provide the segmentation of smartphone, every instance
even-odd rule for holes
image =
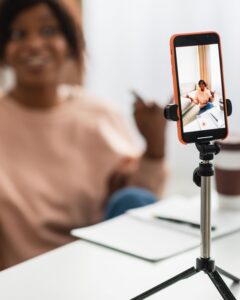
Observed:
[[[198,32],[200,33],[179,34],[172,36],[170,42],[171,58],[175,101],[178,106],[178,113],[179,117],[178,124],[178,134],[179,140],[183,143],[195,143],[206,142],[219,139],[225,139],[228,133],[227,116],[227,109],[224,85],[223,68],[221,50],[221,44],[219,35],[215,32]]]

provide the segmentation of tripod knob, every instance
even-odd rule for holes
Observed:
[[[228,99],[226,99],[227,109],[227,115],[230,116],[232,115],[232,104],[230,100]]]
[[[195,184],[199,187],[201,187],[201,176],[199,174],[199,168],[196,168],[193,173],[193,180]]]
[[[164,110],[164,117],[168,120],[177,121],[179,120],[178,113],[178,105],[174,104],[170,104],[166,106]]]

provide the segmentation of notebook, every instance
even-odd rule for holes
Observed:
[[[72,235],[87,241],[130,255],[149,261],[154,262],[162,260],[173,256],[194,248],[199,247],[200,243],[200,230],[189,226],[181,225],[155,219],[153,216],[158,215],[187,220],[193,222],[200,222],[200,200],[186,199],[180,196],[177,196],[145,207],[132,210],[123,215],[101,223],[83,228],[75,229],[71,231]],[[240,230],[240,212],[232,211],[220,211],[215,208],[212,214],[213,224],[217,228],[212,234],[213,239],[219,238],[232,232]]]

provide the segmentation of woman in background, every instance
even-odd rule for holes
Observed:
[[[136,99],[134,115],[138,129],[146,141],[146,151],[142,154],[134,142],[124,121],[115,110],[95,97],[88,94],[79,86],[60,88],[66,63],[73,62],[78,66],[79,78],[83,77],[85,47],[81,23],[73,0],[2,0],[0,6],[0,58],[3,65],[11,66],[15,74],[16,83],[12,90],[1,97],[0,105],[0,270],[75,240],[70,234],[72,228],[90,225],[123,212],[128,208],[153,202],[156,196],[162,195],[166,177],[164,162],[164,135],[165,123],[161,108],[154,104],[146,105],[139,97]],[[126,187],[138,187],[135,189],[126,189]]]
[[[199,105],[200,110],[199,113],[200,114],[204,112],[213,107],[212,101],[213,103],[214,99],[214,92],[210,91],[207,87],[207,85],[205,81],[203,80],[199,80],[198,84],[199,88],[198,88],[194,97],[195,98],[191,98],[188,94],[187,97],[188,98],[196,104]]]

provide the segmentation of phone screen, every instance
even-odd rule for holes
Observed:
[[[220,51],[220,44],[217,36],[209,34],[208,35],[190,36],[178,39],[175,46],[175,60],[178,90],[178,97],[180,108],[181,126],[182,134],[186,142],[194,142],[202,140],[211,140],[219,138],[224,138],[226,135],[226,114],[223,78],[222,71],[222,67]]]

